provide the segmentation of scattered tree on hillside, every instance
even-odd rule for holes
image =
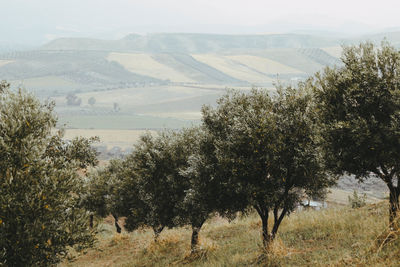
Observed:
[[[88,104],[91,106],[92,106],[96,103],[96,99],[94,97],[90,97],[88,100]]]
[[[320,115],[323,132],[325,157],[329,168],[338,174],[348,173],[353,174],[361,181],[372,175],[379,177],[387,184],[390,192],[390,213],[389,220],[392,225],[399,211],[400,177],[400,59],[400,52],[387,43],[383,42],[381,48],[377,49],[370,43],[345,48],[342,57],[343,67],[337,68],[328,68],[311,81],[317,95],[318,111]]]
[[[87,176],[85,187],[85,192],[82,198],[85,207],[93,213],[90,216],[90,227],[93,227],[93,220],[94,215],[104,218],[111,214],[115,221],[115,225],[117,233],[121,233],[121,228],[118,222],[118,199],[120,198],[119,191],[119,187],[122,181],[121,177],[122,167],[122,160],[111,160],[108,166],[101,169],[94,170]]]
[[[79,99],[75,94],[71,93],[66,96],[67,104],[69,106],[80,106],[82,101],[80,97]]]
[[[56,125],[56,120],[53,114],[54,103],[42,104],[32,95],[20,90],[16,92],[11,91],[6,83],[1,83],[0,90],[0,169],[0,265],[9,266],[48,266],[56,264],[63,258],[67,256],[70,247],[81,249],[93,245],[94,237],[94,232],[89,231],[87,223],[88,213],[82,206],[81,200],[82,190],[82,177],[77,173],[82,168],[96,163],[95,152],[90,148],[91,140],[77,139],[71,142],[61,140],[61,133],[51,134]]]
[[[312,96],[302,87],[298,90],[290,88],[285,89],[279,88],[276,97],[271,98],[265,90],[253,90],[248,94],[235,91],[230,92],[219,100],[216,108],[207,107],[203,108],[203,119],[205,127],[213,137],[216,148],[215,152],[221,168],[229,170],[225,184],[235,188],[236,192],[244,192],[247,198],[245,202],[253,206],[262,220],[262,230],[263,244],[267,249],[273,240],[284,217],[292,211],[305,192],[319,192],[332,183],[324,171],[316,141],[316,134],[315,115],[312,105]],[[268,225],[269,212],[273,213],[274,218],[271,230]]]
[[[183,216],[186,217],[186,222],[192,226],[191,251],[193,253],[197,252],[199,241],[199,233],[204,222],[208,219],[210,215],[218,213],[221,216],[232,218],[236,212],[245,210],[247,206],[245,195],[236,192],[237,188],[227,181],[230,176],[229,170],[220,167],[216,154],[216,148],[214,144],[213,136],[207,133],[203,127],[199,127],[186,130],[186,141],[181,144],[187,146],[186,142],[191,144],[191,154],[188,159],[188,167],[181,169],[181,174],[189,181],[189,189],[185,191],[185,196],[184,201],[180,204]]]
[[[188,154],[190,150],[190,146],[182,146],[179,141],[180,135],[176,132],[161,132],[156,138],[148,134],[142,136],[131,155],[126,158],[124,165],[124,181],[121,201],[133,204],[124,206],[126,207],[122,215],[127,216],[126,227],[129,230],[134,230],[142,225],[146,225],[152,227],[154,231],[156,240],[160,233],[164,227],[172,227],[184,224],[184,219],[177,210],[177,203],[183,202],[186,190],[188,189],[188,183],[179,172],[180,168],[184,167],[187,163]]]

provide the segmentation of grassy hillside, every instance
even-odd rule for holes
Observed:
[[[148,229],[143,229],[130,233],[116,234],[110,218],[102,222],[97,247],[80,256],[73,263],[65,262],[59,266],[71,266],[170,266],[345,266],[399,266],[400,258],[400,233],[387,232],[388,202],[381,202],[377,204],[370,204],[362,208],[356,209],[345,207],[333,207],[320,211],[307,211],[295,212],[283,221],[276,241],[270,253],[265,253],[261,248],[260,232],[261,222],[255,214],[229,222],[218,217],[214,217],[207,222],[200,233],[201,251],[197,256],[189,256],[190,244],[190,229],[186,227],[177,229],[169,229],[162,232],[158,243],[154,243],[152,232]]]

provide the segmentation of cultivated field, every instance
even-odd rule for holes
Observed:
[[[146,133],[156,134],[156,131],[138,130],[123,130],[101,129],[66,129],[65,132],[64,138],[70,140],[76,137],[82,137],[89,138],[97,135],[100,139],[100,144],[106,145],[109,149],[115,146],[118,146],[124,149],[132,146],[139,140],[140,136]]]
[[[217,55],[213,54],[198,54],[196,55],[192,55],[195,59],[206,64],[215,68],[227,74],[240,80],[247,81],[251,83],[261,83],[272,82],[272,79],[263,73],[259,71],[252,69],[247,66],[243,64],[239,64],[233,60],[230,59],[224,56]]]
[[[123,66],[128,70],[135,73],[156,78],[162,80],[169,80],[173,82],[187,82],[191,83],[196,81],[189,78],[183,74],[179,72],[168,66],[162,64],[158,62],[152,58],[151,54],[120,53],[110,53],[107,58],[108,60],[117,62]]]
[[[228,56],[228,58],[232,59],[251,68],[260,72],[265,73],[270,75],[285,74],[296,74],[303,73],[303,72],[296,69],[280,63],[276,61],[269,59],[261,57],[249,55],[235,55],[231,56]]]

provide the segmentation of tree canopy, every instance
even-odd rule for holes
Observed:
[[[263,241],[266,248],[274,238],[285,215],[289,214],[305,193],[320,192],[333,182],[324,171],[316,139],[316,133],[315,114],[311,95],[304,86],[298,89],[288,88],[278,88],[277,95],[271,97],[267,91],[254,89],[249,93],[232,91],[220,99],[216,108],[207,107],[203,108],[203,119],[205,126],[214,139],[216,155],[222,169],[229,170],[225,183],[234,188],[236,192],[245,193],[246,198],[243,202],[253,206],[261,217]],[[274,216],[274,223],[272,229],[268,230],[268,220],[270,211]]]
[[[92,245],[94,240],[94,232],[88,230],[88,214],[81,204],[82,180],[77,171],[82,168],[96,163],[96,152],[89,147],[93,140],[76,139],[71,142],[60,140],[61,133],[52,134],[52,130],[56,125],[56,119],[53,113],[53,103],[42,104],[32,95],[20,90],[15,92],[10,90],[4,81],[0,86],[0,222],[0,264],[6,266],[47,266],[55,264],[68,254],[68,247],[73,247],[81,249]]]
[[[349,173],[355,175],[360,181],[372,174],[382,179],[387,185],[390,191],[390,223],[392,223],[399,209],[400,139],[400,52],[387,43],[383,42],[381,48],[376,48],[371,42],[345,48],[342,56],[343,66],[338,68],[327,68],[321,73],[317,74],[315,78],[309,81],[313,86],[317,96],[317,105],[320,116],[324,143],[325,156],[328,167],[337,174]]]

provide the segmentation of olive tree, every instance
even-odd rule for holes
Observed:
[[[190,149],[190,147],[180,145],[180,133],[171,131],[164,131],[155,137],[149,134],[143,135],[135,147],[133,152],[125,159],[124,166],[124,181],[121,187],[121,197],[120,201],[124,202],[120,206],[125,208],[120,212],[127,216],[126,223],[126,229],[133,230],[144,225],[152,227],[154,231],[156,240],[164,227],[172,227],[185,224],[185,219],[179,211],[177,203],[183,202],[185,191],[188,187],[188,183],[180,173],[180,169],[187,164],[187,154]]]
[[[63,257],[67,256],[70,247],[81,249],[92,245],[94,240],[94,232],[90,231],[87,224],[88,214],[82,205],[80,197],[82,193],[82,180],[78,172],[81,168],[91,164],[95,164],[95,153],[90,147],[91,141],[84,139],[77,139],[71,142],[62,141],[59,133],[51,134],[56,125],[56,119],[53,113],[53,103],[42,104],[32,95],[21,90],[15,92],[9,89],[7,84],[3,82],[0,86],[0,222],[0,265],[7,266],[48,266],[58,263]]]
[[[116,159],[109,161],[108,166],[101,168],[92,170],[85,181],[85,191],[82,197],[84,205],[88,210],[92,212],[90,216],[90,227],[93,227],[93,223],[94,215],[103,218],[111,214],[116,222],[114,222],[117,233],[121,233],[121,228],[118,222],[119,212],[119,200],[121,197],[119,188],[122,182],[122,160]]]
[[[208,107],[203,107],[203,121],[207,130],[213,137],[217,159],[221,168],[229,171],[222,179],[226,179],[225,184],[230,184],[233,200],[238,192],[245,193],[246,197],[243,201],[254,207],[262,220],[262,238],[264,247],[268,248],[275,237],[283,218],[293,210],[305,192],[319,192],[332,183],[331,179],[326,174],[321,160],[318,144],[316,140],[317,128],[313,106],[312,96],[301,83],[299,89],[287,88],[278,88],[276,95],[272,98],[267,91],[254,89],[249,93],[231,91],[220,99],[216,108]],[[267,222],[271,211],[273,215],[273,224],[270,229]]]
[[[191,151],[187,160],[187,166],[181,168],[181,173],[187,180],[189,188],[185,192],[184,202],[178,203],[181,209],[181,212],[188,224],[192,226],[191,249],[192,254],[198,251],[199,233],[204,222],[212,215],[218,214],[221,216],[232,218],[236,212],[244,210],[247,206],[245,195],[238,192],[227,180],[230,176],[229,170],[222,167],[219,163],[216,153],[213,136],[209,134],[204,127],[196,127],[187,132],[188,136],[183,144],[191,142]]]
[[[347,173],[352,174],[361,181],[372,175],[381,178],[386,184],[390,192],[390,212],[389,221],[391,225],[399,212],[400,176],[400,58],[400,52],[384,41],[381,47],[377,48],[371,43],[365,43],[358,46],[345,47],[342,56],[343,66],[334,68],[326,68],[323,72],[318,74],[310,82],[315,89],[323,133],[325,157],[329,168],[337,174]]]

